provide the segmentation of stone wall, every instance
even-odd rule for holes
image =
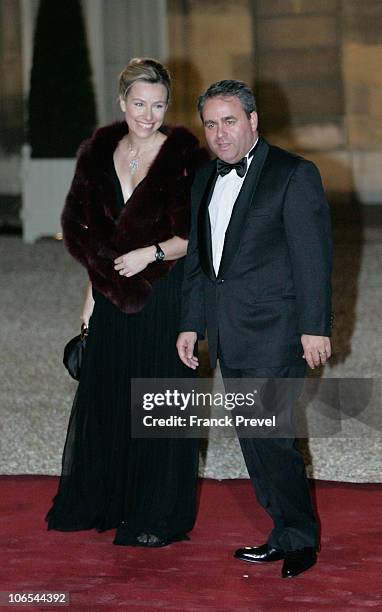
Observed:
[[[349,147],[365,150],[382,149],[382,2],[378,0],[369,0],[361,2],[357,0],[346,0],[343,4],[343,69],[346,97],[346,122],[348,142]]]
[[[12,0],[1,0],[0,5],[0,124],[1,128],[0,151],[10,153],[14,153],[20,146],[23,136],[23,107],[22,74],[20,58],[21,50],[21,31],[19,3]]]
[[[185,123],[201,134],[201,125],[195,111],[195,101],[200,92],[214,81],[225,78],[235,78],[253,81],[254,71],[252,57],[252,23],[247,0],[237,0],[233,2],[229,0],[168,0],[169,61],[167,62],[174,78],[174,92],[170,115],[170,120],[176,123]]]
[[[188,125],[202,137],[201,125],[195,110],[196,96],[213,81],[223,78],[243,79],[254,86],[258,100],[261,130],[273,142],[310,157],[319,165],[327,190],[333,194],[333,199],[348,198],[351,193],[363,203],[382,203],[382,0],[147,0],[140,2],[138,12],[135,0],[85,0],[96,88],[102,121],[108,121],[118,114],[115,91],[115,76],[131,55],[150,54],[166,59],[174,76],[174,92],[169,121]],[[25,56],[31,53],[34,8],[38,7],[38,0],[0,0],[0,193],[19,192],[19,149],[23,136],[22,93],[26,94],[30,63]],[[31,33],[25,45],[26,31]]]
[[[382,0],[218,0],[168,0],[170,66],[176,79],[171,119],[191,126],[201,135],[200,124],[195,112],[195,97],[210,83],[221,78],[236,78],[245,80],[254,86],[258,102],[261,130],[272,142],[301,153],[312,159],[319,165],[326,188],[335,200],[348,199],[350,195],[365,203],[382,203],[382,69]]]

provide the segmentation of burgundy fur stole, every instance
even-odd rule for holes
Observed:
[[[195,170],[208,159],[207,152],[199,146],[197,139],[185,128],[162,128],[168,137],[162,146],[146,177],[136,188],[124,209],[119,213],[112,173],[113,153],[122,137],[128,132],[126,122],[120,122],[98,129],[91,138],[81,145],[74,177],[61,218],[65,245],[71,254],[87,268],[92,285],[108,298],[121,310],[127,313],[134,313],[141,310],[150,297],[153,281],[165,275],[176,262],[170,261],[152,263],[142,272],[130,278],[120,276],[114,269],[114,258],[137,248],[151,245],[168,239],[175,235],[188,238],[190,219],[190,190]]]

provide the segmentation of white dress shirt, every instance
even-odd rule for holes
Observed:
[[[257,140],[246,155],[247,161],[247,166],[246,173],[243,177],[239,177],[234,169],[224,176],[218,176],[211,199],[209,206],[209,214],[211,229],[212,251],[214,271],[218,275],[225,239],[225,234],[229,224],[235,202],[238,196],[253,158],[253,156],[249,157],[250,152],[256,144]]]

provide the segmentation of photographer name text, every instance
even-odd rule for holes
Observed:
[[[276,417],[274,416],[267,418],[245,417],[242,415],[226,415],[222,417],[217,417],[203,418],[193,414],[185,416],[176,416],[172,415],[166,418],[153,417],[152,415],[145,415],[142,420],[144,427],[171,427],[175,428],[182,427],[195,427],[199,428],[222,427],[276,427]]]

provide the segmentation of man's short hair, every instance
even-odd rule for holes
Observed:
[[[197,108],[200,115],[202,117],[204,106],[207,100],[216,97],[230,97],[234,96],[238,98],[241,103],[244,110],[248,117],[249,117],[252,112],[256,111],[256,103],[253,91],[251,89],[245,82],[238,80],[221,80],[210,85],[204,93],[200,95],[197,101]]]

